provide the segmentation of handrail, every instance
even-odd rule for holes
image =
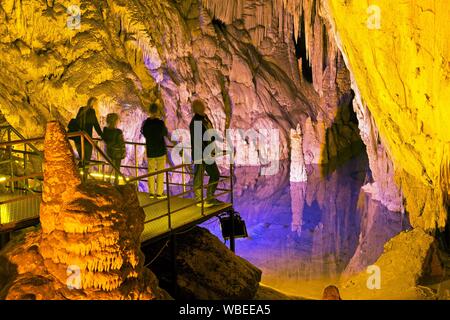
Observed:
[[[149,177],[161,174],[165,175],[165,183],[167,195],[167,199],[163,199],[140,206],[144,208],[167,201],[167,213],[162,215],[158,215],[158,218],[168,217],[168,227],[170,231],[177,227],[173,225],[172,215],[177,212],[196,205],[201,204],[201,216],[205,217],[205,207],[204,202],[223,195],[230,194],[232,204],[233,198],[233,164],[230,164],[230,175],[220,175],[218,181],[212,183],[204,184],[203,178],[206,173],[202,172],[201,186],[198,187],[201,189],[201,198],[187,205],[183,205],[177,208],[172,206],[171,198],[176,197],[182,197],[196,191],[196,187],[191,183],[185,183],[185,175],[193,175],[190,171],[190,167],[193,163],[184,163],[153,172],[149,172],[139,176],[139,171],[147,168],[144,166],[140,166],[137,157],[137,146],[146,147],[146,143],[125,141],[126,144],[135,146],[134,155],[135,166],[125,165],[116,166],[106,153],[102,150],[102,146],[98,142],[103,140],[89,136],[86,132],[82,131],[66,133],[66,138],[71,138],[80,137],[82,141],[82,148],[80,158],[83,159],[85,139],[90,144],[97,155],[96,159],[100,161],[92,166],[99,168],[100,172],[103,167],[103,177],[105,177],[104,166],[110,166],[118,176],[122,178],[126,185],[136,183],[139,189],[139,181],[148,181]],[[44,141],[44,137],[38,137],[36,138],[18,140],[14,140],[6,142],[0,142],[0,148],[10,147],[18,144],[27,145],[36,142]],[[225,187],[217,188],[218,193],[214,196],[204,197],[204,190],[214,184],[218,185],[228,181],[230,182],[230,188]],[[11,182],[42,177],[43,173],[39,172],[27,176],[19,177],[13,176],[2,181]],[[121,171],[122,168],[132,169],[136,169],[136,176],[127,178]],[[12,202],[30,197],[37,197],[41,195],[33,194],[14,198],[0,204]],[[168,175],[181,174],[181,183],[171,182]],[[172,185],[172,188],[182,187],[182,193],[173,194],[170,189]],[[24,155],[33,153],[26,150],[25,146],[25,150],[21,151]],[[43,152],[31,147],[40,155]],[[187,145],[181,150],[191,149]],[[168,145],[167,148],[172,148],[176,145]],[[107,175],[111,179],[112,172]],[[88,174],[95,173],[87,171]]]
[[[0,129],[7,129],[11,131],[17,136],[21,139],[22,143],[25,143],[22,141],[28,140],[30,139],[27,139],[16,129],[11,125],[6,125],[8,126],[1,126]],[[40,156],[41,156],[41,151],[36,148],[31,142],[24,142]],[[43,137],[41,138],[37,138],[39,139],[43,139]]]
[[[137,177],[129,178],[127,182],[128,183],[132,183],[136,181],[144,179],[154,175],[163,174],[161,173],[171,172],[173,169],[177,169],[191,165],[189,164],[181,164],[173,167],[169,167],[158,171],[153,172],[143,175]]]
[[[81,136],[89,142],[93,147],[101,156],[107,160],[108,164],[109,165],[121,176],[123,180],[126,180],[126,177],[121,173],[120,168],[118,168],[114,165],[112,161],[94,141],[92,137],[89,136],[86,132],[82,131],[78,131],[78,132],[67,133],[67,137],[70,138]]]
[[[20,144],[29,144],[34,142],[43,141],[44,139],[44,137],[40,137],[38,138],[33,138],[21,140],[13,140],[5,142],[0,142],[0,147],[2,146],[9,147],[7,146],[12,146]],[[38,150],[37,153],[41,153],[43,152]]]

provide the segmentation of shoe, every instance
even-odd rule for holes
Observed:
[[[212,199],[207,202],[211,203],[213,205],[219,205],[223,204],[223,202],[217,199]]]
[[[162,200],[163,199],[167,199],[167,195],[163,194],[159,195],[156,195],[156,198]]]
[[[155,198],[155,194],[151,194],[150,192],[149,196],[152,200],[153,199]]]
[[[203,207],[206,208],[208,208],[214,206],[214,204],[210,203],[212,202],[206,201],[203,203]],[[201,208],[202,207],[202,203],[197,203],[196,206]]]

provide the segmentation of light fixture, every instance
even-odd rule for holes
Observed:
[[[234,238],[244,238],[248,237],[247,229],[246,226],[245,221],[241,218],[239,212],[233,211],[219,216],[221,227],[222,235],[225,241],[226,240],[230,239],[230,235],[234,235]],[[233,223],[234,225],[234,231],[233,228]]]

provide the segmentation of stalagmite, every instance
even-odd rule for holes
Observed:
[[[144,211],[140,208],[135,189],[129,186],[114,187],[93,183],[82,184],[75,162],[73,153],[62,126],[56,122],[49,122],[46,129],[44,159],[44,183],[40,214],[42,230],[28,234],[25,242],[10,247],[4,254],[7,259],[18,265],[23,265],[24,269],[15,277],[32,281],[33,277],[45,277],[49,279],[52,289],[44,290],[39,285],[27,287],[28,292],[34,294],[37,299],[151,299],[165,295],[160,289],[149,283],[148,270],[143,267],[143,255],[140,249],[140,237],[144,224]],[[6,294],[6,299],[21,299],[21,284],[14,284]],[[32,242],[32,246],[37,247],[33,252],[33,261],[41,265],[40,269],[28,269],[29,249],[27,239]]]
[[[290,182],[303,182],[307,181],[307,175],[305,162],[303,152],[303,137],[301,128],[299,124],[298,124],[296,129],[291,129],[291,151],[290,174]]]

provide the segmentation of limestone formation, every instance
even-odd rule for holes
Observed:
[[[195,227],[191,231],[177,235],[177,252],[176,256],[177,268],[177,274],[176,293],[172,293],[173,286],[170,251],[168,247],[163,250],[161,254],[149,267],[158,277],[161,281],[165,280],[168,291],[173,294],[175,298],[188,299],[238,299],[252,299],[258,290],[261,277],[261,271],[250,263],[231,252],[221,241],[207,230],[200,227]],[[165,241],[158,245],[154,245],[150,248],[145,249],[146,256],[151,257],[156,256],[158,249],[162,247]]]
[[[56,122],[50,122],[47,127],[45,138],[44,165],[44,185],[40,213],[41,228],[26,234],[10,244],[2,251],[1,256],[8,266],[3,275],[7,280],[1,295],[7,299],[155,299],[169,296],[159,288],[155,276],[143,266],[144,257],[140,249],[140,235],[143,230],[145,214],[139,204],[135,190],[130,186],[113,187],[95,183],[82,184],[71,148],[61,125]]]
[[[370,159],[374,180],[364,188],[392,210],[402,211],[405,204],[413,225],[428,230],[444,227],[447,217],[445,206],[448,190],[448,182],[445,175],[449,164],[444,159],[448,159],[448,109],[445,105],[449,99],[449,32],[446,28],[450,7],[443,1],[436,5],[424,0],[399,5],[395,2],[386,0],[370,4],[363,1],[326,0],[320,1],[304,0],[250,1],[233,1],[208,0],[203,3],[218,18],[228,23],[243,19],[251,33],[253,42],[262,47],[267,36],[277,31],[286,36],[290,23],[294,24],[294,33],[302,35],[312,70],[314,88],[319,92],[326,88],[331,79],[339,79],[346,69],[334,68],[326,60],[318,61],[325,55],[339,57],[340,50],[353,79],[352,87],[356,95],[355,111],[359,114],[359,125]],[[309,117],[304,125],[305,139],[305,160],[332,157],[336,152],[335,134],[330,138],[324,137],[322,127],[330,128],[326,122],[322,124],[320,118],[312,122]],[[320,144],[327,145],[323,153],[313,147]],[[301,58],[298,66],[308,65],[308,60]],[[349,84],[348,80],[335,82],[344,86]],[[337,75],[328,79],[330,73]]]
[[[329,286],[325,288],[323,293],[322,300],[342,300],[340,296],[339,290],[336,286],[332,285]]]
[[[301,127],[298,124],[296,129],[291,129],[290,137],[291,145],[290,178],[290,182],[303,182],[307,181],[307,175],[306,168],[303,151],[303,143]]]
[[[0,4],[1,63],[4,71],[0,80],[0,109],[10,123],[28,137],[42,136],[46,120],[55,118],[66,124],[91,95],[100,99],[98,114],[102,125],[108,112],[119,112],[126,140],[141,141],[140,125],[147,115],[147,104],[158,99],[163,103],[169,130],[187,128],[191,117],[190,102],[197,98],[205,100],[214,127],[223,130],[228,127],[244,129],[278,129],[280,133],[280,155],[288,159],[290,129],[307,120],[315,130],[308,132],[307,163],[328,162],[328,153],[322,151],[330,141],[346,146],[358,138],[358,128],[347,122],[339,123],[339,129],[325,133],[333,124],[342,99],[350,90],[350,79],[342,58],[334,45],[325,20],[313,12],[311,4],[305,4],[305,19],[315,20],[314,25],[305,24],[305,31],[293,19],[264,15],[270,11],[254,4],[261,1],[245,0],[245,15],[226,19],[220,7],[212,13],[213,1],[176,1],[154,0],[147,3],[115,0],[102,1],[96,0],[58,1],[53,6],[37,0],[28,0],[15,4],[14,0],[7,0]],[[266,24],[275,26],[272,30],[263,32],[264,37],[257,36]],[[67,9],[71,6],[79,7],[80,17]],[[139,162],[144,160],[144,149],[138,149]],[[301,43],[306,43],[307,51],[300,53]],[[129,152],[127,160],[134,161],[134,154]],[[282,2],[278,1],[272,8],[277,9]],[[340,150],[341,146],[336,144],[332,150]]]
[[[354,79],[353,86],[357,94],[370,111],[379,134],[379,139],[393,163],[396,183],[401,188],[406,201],[405,206],[410,215],[412,226],[430,230],[444,227],[447,217],[444,200],[447,196],[446,181],[441,177],[447,169],[448,164],[441,161],[447,157],[449,137],[448,130],[450,123],[448,103],[450,96],[450,57],[448,18],[450,14],[450,7],[445,1],[433,2],[423,0],[401,3],[387,0],[377,1],[370,6],[364,1],[327,0],[323,11],[332,25],[336,39]]]
[[[383,253],[373,265],[369,266],[367,270],[356,275],[345,281],[341,291],[351,299],[432,299],[436,298],[436,294],[429,289],[420,285],[425,281],[433,278],[438,281],[443,277],[443,268],[435,239],[418,227],[410,231],[403,232],[398,235],[385,244]]]

